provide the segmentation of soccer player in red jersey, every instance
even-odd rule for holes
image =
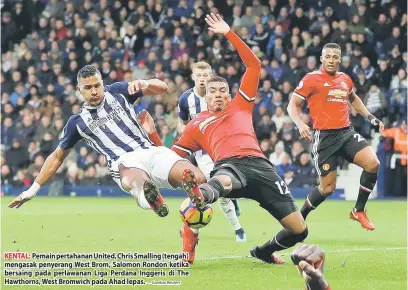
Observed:
[[[210,156],[215,163],[210,179],[205,183],[199,185],[192,171],[185,169],[183,179],[183,187],[194,203],[200,206],[204,203],[213,203],[221,196],[232,198],[247,198],[255,200],[266,210],[281,223],[284,228],[274,237],[261,246],[257,246],[251,249],[250,254],[254,257],[268,263],[283,263],[282,259],[275,252],[291,247],[307,238],[308,231],[303,218],[285,182],[280,178],[272,164],[266,159],[259,146],[253,127],[252,116],[255,97],[257,93],[261,67],[261,62],[251,50],[230,28],[227,23],[222,20],[221,16],[212,14],[211,16],[207,15],[206,19],[209,29],[219,34],[223,34],[235,47],[246,67],[245,73],[242,79],[239,91],[232,100],[227,81],[220,77],[213,77],[207,81],[206,101],[208,106],[208,111],[203,112],[196,118],[189,122],[179,140],[171,148],[181,156],[186,156],[198,150],[204,149]]]
[[[360,180],[360,187],[357,201],[350,213],[350,218],[359,222],[365,229],[374,230],[374,226],[369,220],[364,209],[369,196],[375,186],[380,163],[374,151],[363,137],[354,130],[349,119],[349,103],[375,126],[379,126],[380,132],[384,129],[383,123],[369,112],[360,99],[353,90],[353,82],[349,76],[338,71],[341,58],[341,47],[334,43],[328,43],[323,48],[321,58],[322,66],[320,70],[309,73],[304,77],[295,90],[288,106],[288,112],[298,128],[301,136],[309,141],[313,140],[312,153],[315,166],[320,178],[320,185],[314,188],[307,198],[301,212],[305,220],[309,213],[325,200],[335,190],[337,173],[337,157],[342,156],[350,162],[360,166],[363,170]],[[300,115],[302,103],[305,99],[308,103],[313,124],[313,137],[309,126],[301,120]]]

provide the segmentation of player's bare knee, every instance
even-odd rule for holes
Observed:
[[[180,160],[175,163],[175,164],[171,170],[169,176],[171,179],[175,179],[178,183],[180,179],[181,181],[181,177],[183,173],[186,169],[190,169],[194,174],[198,183],[201,184],[207,182],[207,180],[205,176],[201,171],[201,170],[188,161],[184,160]]]
[[[334,182],[332,183],[327,184],[323,185],[320,185],[319,188],[320,193],[324,196],[328,196],[332,194],[334,191],[336,187],[336,183]]]
[[[377,173],[380,166],[380,160],[379,162],[378,158],[373,158],[364,169],[366,171],[372,173]]]
[[[121,185],[124,190],[129,192],[130,191],[132,187],[131,186],[131,182],[129,177],[127,176],[123,176],[122,178],[121,176],[120,182],[121,180]]]
[[[232,188],[232,180],[230,176],[224,175],[218,175],[213,178],[217,178],[221,183],[226,191],[230,191]]]
[[[149,180],[149,175],[148,177],[147,173],[142,170],[135,168],[125,168],[127,169],[120,170],[120,174],[121,178],[120,179],[123,190],[130,191],[133,189],[132,188],[143,186],[144,182],[148,180]]]
[[[302,242],[307,238],[308,234],[308,228],[305,224],[302,228],[295,232],[290,232],[293,236],[296,242]]]

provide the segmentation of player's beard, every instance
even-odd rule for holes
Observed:
[[[89,105],[92,106],[99,106],[101,103],[103,99],[103,95],[102,97],[91,97],[89,101],[88,102]]]

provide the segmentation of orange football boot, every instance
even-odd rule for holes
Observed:
[[[160,193],[157,187],[151,180],[147,180],[144,184],[143,188],[145,197],[151,208],[158,216],[163,217],[167,216],[169,212],[169,208],[168,207],[165,203],[164,199]]]
[[[182,248],[183,252],[185,252],[189,254],[189,255],[188,259],[183,259],[184,262],[188,262],[189,264],[193,264],[195,256],[195,249],[198,243],[198,232],[197,234],[192,231],[187,225],[183,225],[182,230],[181,228],[180,232],[182,239]]]
[[[366,210],[362,212],[358,212],[354,207],[353,209],[350,213],[350,219],[357,221],[361,224],[362,227],[368,230],[372,231],[376,228],[375,227],[370,221],[367,216],[366,212],[367,212]]]
[[[198,186],[198,183],[196,178],[194,174],[190,169],[186,169],[183,173],[182,178],[182,186],[184,190],[188,195],[191,201],[198,207],[203,207],[205,204],[204,197]]]

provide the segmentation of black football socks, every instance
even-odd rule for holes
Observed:
[[[377,173],[371,173],[364,171],[363,171],[361,175],[359,192],[355,207],[356,211],[360,212],[364,211],[364,209],[370,194],[372,191],[377,181]]]
[[[199,185],[200,190],[202,193],[204,197],[205,202],[209,203],[213,203],[219,199],[220,195],[222,196],[222,194],[225,190],[224,187],[220,181],[216,178],[211,178],[208,182],[203,184]]]
[[[280,231],[277,235],[270,240],[267,241],[264,245],[256,247],[253,250],[256,258],[258,258],[266,262],[272,263],[272,258],[271,256],[274,252],[283,250],[291,247],[300,242],[304,241],[308,235],[308,230],[307,226],[302,233],[296,233],[298,234],[288,232],[284,229]]]
[[[325,200],[327,196],[322,195],[319,190],[318,187],[319,186],[317,186],[313,188],[313,189],[307,197],[305,202],[301,210],[301,213],[304,219],[306,219],[307,215]]]

